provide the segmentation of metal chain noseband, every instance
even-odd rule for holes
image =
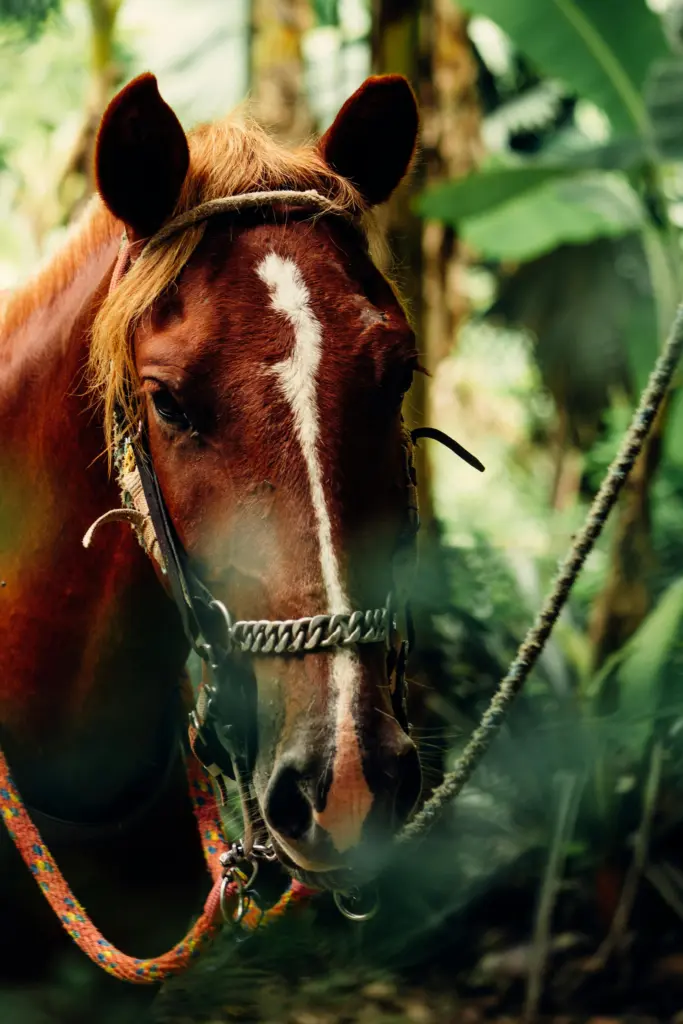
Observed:
[[[214,600],[211,607],[220,612],[224,619],[227,641],[225,649],[251,655],[276,655],[312,653],[338,647],[346,648],[361,644],[388,642],[391,627],[390,602],[383,608],[337,614],[324,614],[287,620],[241,620],[233,623],[227,610],[220,601]]]

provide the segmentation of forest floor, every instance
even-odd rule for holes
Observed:
[[[639,919],[639,931],[626,934],[624,947],[604,964],[597,961],[595,939],[581,933],[559,932],[549,938],[544,970],[539,974],[535,995],[533,983],[535,947],[531,941],[514,937],[515,927],[481,929],[476,921],[470,931],[448,925],[434,943],[414,951],[400,970],[377,966],[372,940],[364,944],[367,950],[336,950],[322,946],[308,960],[302,948],[280,969],[267,949],[262,959],[255,944],[247,960],[230,948],[229,939],[193,971],[167,985],[155,1001],[154,1024],[222,1024],[233,1021],[268,1024],[505,1024],[530,1019],[558,1024],[608,1024],[621,1020],[628,1024],[683,1023],[683,926],[673,927],[654,912],[650,922],[655,934]]]
[[[232,1022],[271,1024],[512,1024],[526,1019],[524,1012],[524,988],[519,979],[506,979],[507,984],[474,994],[447,976],[435,974],[421,984],[413,980],[389,976],[369,982],[355,980],[350,974],[343,983],[328,984],[327,980],[302,979],[299,983],[288,983],[276,978],[260,982],[250,997],[223,1001],[210,1009],[206,1004],[206,990],[199,1001],[191,991],[164,993],[158,999],[154,1015],[155,1024],[226,1024]],[[574,1000],[574,1013],[537,1012],[532,1019],[539,1024],[611,1024],[620,1020],[628,1024],[653,1024],[662,1020],[681,1024],[683,1012],[655,1011],[651,999],[631,1002],[624,991],[621,999],[613,992],[599,992],[593,987],[596,1010],[580,1010]],[[679,1004],[683,1009],[683,995],[678,978]],[[676,967],[679,971],[683,965],[683,956]]]
[[[538,876],[527,861],[515,872],[508,872],[453,913],[448,906],[448,891],[440,878],[433,899],[427,891],[430,873],[391,876],[387,892],[380,891],[380,911],[373,920],[360,926],[343,919],[329,899],[322,899],[248,938],[228,927],[187,972],[166,983],[157,995],[134,986],[123,986],[92,968],[74,948],[69,965],[44,993],[0,993],[0,1024],[356,1024],[510,1024],[530,1020],[544,1024],[628,1024],[683,1023],[683,907],[642,881],[626,923],[608,955],[599,956],[614,919],[623,873],[618,872],[611,887],[605,884],[605,872],[586,871],[565,879],[558,891],[543,936],[538,931]]]
[[[224,933],[187,973],[165,984],[149,1006],[152,992],[117,984],[104,995],[82,979],[83,961],[73,960],[78,969],[35,999],[36,993],[0,994],[0,1024],[280,1024],[518,1024],[531,1019],[537,1024],[654,1024],[661,1021],[683,1024],[683,929],[663,929],[656,913],[648,927],[629,934],[627,947],[603,966],[596,965],[594,944],[584,935],[560,932],[552,937],[533,1013],[524,1013],[530,1004],[529,976],[533,974],[534,946],[528,942],[510,942],[510,932],[502,928],[480,932],[475,924],[469,936],[450,922],[433,943],[414,950],[400,969],[377,965],[377,947],[373,940],[334,946],[325,927],[297,933],[297,927],[278,926],[279,933],[236,944],[235,934]]]

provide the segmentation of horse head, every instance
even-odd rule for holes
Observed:
[[[125,227],[130,267],[105,300],[93,331],[92,364],[103,398],[111,444],[124,421],[130,435],[142,435],[172,532],[206,593],[236,621],[262,627],[261,639],[234,657],[252,704],[254,744],[243,789],[252,792],[276,851],[291,870],[334,888],[346,869],[400,827],[417,802],[421,787],[420,763],[394,694],[402,640],[394,619],[402,599],[414,491],[401,408],[418,363],[414,335],[396,293],[370,257],[373,208],[388,199],[409,168],[419,127],[415,99],[406,81],[398,77],[371,78],[347,101],[319,144],[288,152],[254,125],[230,120],[186,133],[148,74],[129,84],[112,102],[101,123],[95,159],[100,198]],[[282,648],[262,642],[269,623],[286,624]],[[231,208],[223,199],[266,196]],[[212,214],[195,220],[192,212],[213,202]],[[297,628],[307,635],[297,649]]]

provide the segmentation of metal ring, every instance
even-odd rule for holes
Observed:
[[[259,869],[259,864],[257,860],[251,860],[250,858],[249,862],[251,869],[251,873],[247,881],[242,884],[245,892],[251,889],[257,877]]]
[[[221,862],[226,869],[226,878],[239,884],[245,892],[250,890],[258,874],[259,868],[259,862],[247,857],[238,857],[240,863],[249,864],[251,873],[248,877],[238,869],[234,860],[231,862],[229,858],[230,854],[223,854],[225,861],[221,860]]]
[[[240,925],[248,910],[251,901],[249,896],[246,892],[243,887],[240,887],[237,909],[233,917],[233,924]]]
[[[225,650],[229,653],[232,647],[233,641],[233,621],[231,616],[224,604],[220,600],[213,598],[209,604],[210,611],[218,611],[223,619],[226,632],[225,641]]]
[[[240,933],[232,938],[236,943],[241,944],[248,941],[253,938],[256,932],[260,928],[266,913],[260,908],[260,894],[255,890],[245,895],[245,907],[243,917],[250,909],[254,908],[258,910],[260,915],[257,924],[246,929],[242,929]],[[242,916],[239,921],[243,920]]]
[[[362,897],[360,889],[356,887],[348,891],[334,891],[333,896],[335,904],[342,915],[348,919],[355,922],[364,922],[370,920],[375,916],[379,909],[380,904],[376,889],[373,889],[373,894],[374,900],[369,910],[361,912],[354,911],[345,903],[348,901],[352,904],[361,902]]]
[[[200,642],[198,639],[193,645],[194,651],[202,661],[209,663],[211,662],[212,650],[211,645],[205,642]]]
[[[277,853],[271,843],[260,844],[254,843],[252,847],[252,857],[262,859],[268,862],[273,862],[277,860]]]
[[[222,916],[225,923],[230,924],[240,923],[243,918],[246,911],[245,900],[245,890],[241,879],[238,877],[231,878],[228,873],[222,879],[220,888],[219,901]],[[229,884],[233,884],[236,886],[238,899],[236,912],[232,915],[227,908],[226,903],[226,895]]]

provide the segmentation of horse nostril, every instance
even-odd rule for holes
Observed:
[[[416,749],[411,743],[411,748],[400,756],[398,768],[398,785],[394,800],[394,807],[395,823],[397,827],[401,825],[406,821],[419,799],[422,788],[422,773],[418,754]]]
[[[276,769],[272,778],[266,795],[265,808],[266,820],[273,830],[285,837],[296,840],[304,836],[311,826],[312,818],[312,809],[301,787],[302,777],[299,771],[291,765],[284,765]]]

